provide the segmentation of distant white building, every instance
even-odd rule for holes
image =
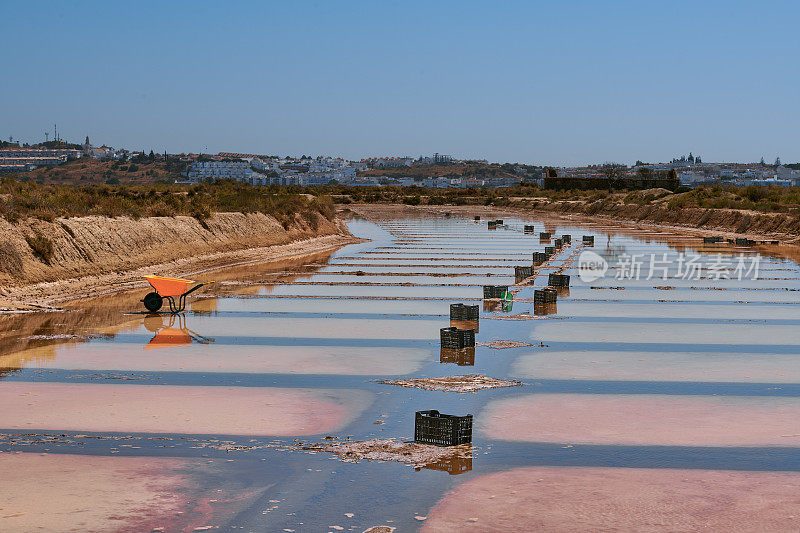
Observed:
[[[218,179],[232,179],[240,181],[248,182],[252,172],[249,162],[243,161],[196,161],[189,165],[183,174],[192,182],[210,181]]]
[[[9,149],[0,149],[0,158],[42,158],[63,159],[63,160],[80,158],[82,154],[81,150],[71,149],[48,149],[26,148],[15,149],[15,148]]]
[[[373,166],[379,168],[401,167],[404,166],[412,166],[414,159],[410,157],[395,157],[391,158],[378,158],[373,161]]]
[[[261,172],[276,171],[280,171],[280,167],[278,161],[273,159],[264,160],[259,158],[253,158],[250,162],[250,166],[255,170]]]
[[[708,178],[705,174],[701,172],[686,171],[678,172],[678,179],[682,185],[690,186],[707,180]]]
[[[0,149],[0,171],[29,171],[41,166],[55,166],[66,162],[70,159],[76,159],[82,156],[82,151],[71,149],[49,149],[21,148],[19,149]]]
[[[778,178],[785,179],[789,179],[796,180],[800,179],[800,170],[791,169],[784,166],[780,166],[776,169],[775,173]]]
[[[300,174],[289,174],[276,178],[280,181],[279,185],[296,186],[302,186],[307,185],[304,175]]]
[[[783,179],[775,177],[770,178],[754,179],[749,183],[753,185],[764,186],[773,186],[790,187],[794,185],[794,181],[791,179]]]

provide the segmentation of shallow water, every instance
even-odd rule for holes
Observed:
[[[773,248],[702,244],[699,238],[646,229],[505,218],[508,227],[489,231],[484,221],[442,218],[350,222],[352,233],[372,240],[309,258],[227,268],[208,274],[221,283],[199,293],[181,317],[146,316],[139,307],[143,289],[72,303],[68,312],[0,317],[0,452],[0,468],[4,481],[0,531],[22,531],[75,521],[75,528],[104,530],[164,527],[166,531],[209,526],[250,531],[362,531],[370,526],[389,525],[404,531],[420,529],[430,513],[431,531],[475,529],[506,515],[498,482],[521,471],[518,508],[531,501],[537,477],[546,478],[564,513],[554,517],[598,514],[586,502],[596,477],[620,481],[604,498],[627,509],[626,483],[651,484],[640,490],[660,492],[690,475],[674,469],[697,469],[704,499],[742,502],[777,479],[795,481],[800,468],[800,366],[795,332],[800,322],[800,267]],[[291,450],[296,439],[317,442],[327,437],[412,439],[415,410],[475,415],[474,459],[416,470],[399,463],[346,463],[328,454]],[[555,314],[534,317],[533,287],[520,287],[510,308],[485,309],[481,303],[483,284],[511,285],[514,265],[530,265],[531,252],[544,250],[537,233],[571,234],[573,245],[556,256],[533,285],[538,289],[580,244],[582,234],[596,236],[593,249],[612,264],[605,278],[584,284],[570,263],[571,289],[559,298]],[[751,255],[762,252],[761,279],[626,279],[614,263],[625,254]],[[449,303],[481,304],[478,341],[509,340],[532,344],[502,350],[480,345],[466,358],[440,352],[438,328],[449,326]],[[394,387],[375,382],[386,377],[432,377],[474,372],[522,380],[525,386],[461,394]],[[691,507],[697,486],[652,505],[676,515]],[[757,476],[729,477],[745,489],[715,491],[714,482],[734,471],[762,470]],[[777,516],[754,506],[747,524],[772,526]],[[18,472],[33,472],[48,483],[32,487]],[[76,484],[93,486],[85,501],[74,498]],[[455,497],[436,505],[449,491],[468,481]],[[534,223],[536,234],[524,235],[522,225]],[[646,472],[626,482],[631,467]]]

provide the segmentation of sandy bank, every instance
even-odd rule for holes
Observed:
[[[796,446],[800,440],[800,401],[794,398],[743,396],[700,396],[581,394],[535,394],[492,401],[478,418],[480,431],[493,438],[514,441],[567,443],[576,444],[680,446]]]
[[[358,346],[248,346],[205,344],[170,345],[169,340],[160,345],[155,335],[156,340],[141,345],[133,343],[90,343],[53,340],[53,344],[37,346],[6,356],[0,350],[0,368],[32,367],[37,368],[64,368],[72,370],[101,371],[112,369],[116,371],[165,372],[226,372],[346,375],[402,375],[417,371],[430,356],[430,350],[414,348],[380,348],[381,357],[375,357],[375,348]],[[220,350],[224,350],[224,357],[213,356]],[[183,332],[178,329],[173,331],[176,335]],[[200,327],[198,333],[206,334]]]
[[[800,474],[780,472],[742,472],[658,469],[533,467],[516,469],[477,477],[459,486],[430,512],[422,532],[472,531],[489,532],[534,531],[617,531],[657,532],[724,531],[729,532],[798,531],[800,519],[797,509]]]
[[[319,434],[339,429],[358,416],[373,399],[370,393],[352,390],[298,389],[247,387],[231,387],[33,383],[8,383],[0,389],[0,401],[5,406],[0,418],[0,428],[20,430],[38,429],[72,431],[252,435],[269,435],[286,436]]]
[[[212,492],[201,485],[200,480],[216,471],[216,467],[205,461],[177,458],[121,457],[27,453],[0,453],[0,475],[3,480],[0,493],[0,530],[8,532],[53,531],[67,532],[192,531],[196,528],[218,528],[262,493],[266,487],[246,488],[217,484]]]
[[[300,216],[286,228],[274,218],[260,213],[220,213],[203,221],[184,216],[143,218],[136,220],[124,217],[114,218],[94,216],[56,220],[52,222],[30,219],[11,225],[0,217],[0,307],[15,310],[39,306],[46,307],[68,299],[94,295],[141,285],[141,275],[154,273],[171,276],[197,276],[209,270],[233,264],[271,260],[332,249],[359,240],[353,237],[339,218],[330,221],[319,215],[314,228]],[[28,241],[37,235],[52,242],[52,254],[47,258],[38,255]]]

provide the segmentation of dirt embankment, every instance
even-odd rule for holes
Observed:
[[[500,206],[469,205],[413,206],[398,204],[349,204],[348,209],[370,219],[382,219],[396,217],[440,217],[448,213],[459,216],[479,215],[483,217],[524,216],[533,214],[555,218],[568,217],[572,219],[626,224],[633,223],[700,235],[722,234],[730,237],[739,236],[759,240],[777,239],[786,244],[800,244],[800,219],[786,213],[766,213],[729,209],[709,209],[694,207],[670,208],[667,203],[669,196],[644,205],[599,200],[595,202],[581,201],[550,201],[545,198],[514,198],[508,205]]]
[[[800,219],[783,213],[762,213],[729,209],[708,209],[692,207],[671,208],[665,204],[656,205],[618,204],[600,201],[590,202],[559,201],[550,203],[540,203],[534,208],[550,212],[594,216],[622,221],[639,222],[665,226],[670,226],[776,238],[795,243],[800,241]]]
[[[60,219],[50,222],[31,218],[11,224],[0,217],[0,299],[15,302],[36,300],[39,306],[50,296],[66,297],[71,292],[64,287],[70,284],[78,288],[76,296],[91,294],[105,283],[107,289],[129,281],[132,274],[140,275],[143,267],[162,275],[188,275],[192,272],[238,262],[283,257],[297,253],[307,253],[356,241],[340,219],[329,220],[320,216],[312,223],[298,215],[286,228],[273,217],[259,213],[219,213],[203,220],[185,216],[141,218],[137,220],[125,217],[114,218],[95,216]]]

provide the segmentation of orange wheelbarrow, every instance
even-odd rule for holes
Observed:
[[[165,298],[169,304],[171,314],[176,314],[185,310],[186,300],[187,296],[200,288],[213,282],[200,283],[190,288],[188,287],[196,282],[189,280],[177,278],[170,278],[158,276],[143,276],[153,288],[155,290],[147,294],[141,301],[149,312],[157,312],[162,306]]]

